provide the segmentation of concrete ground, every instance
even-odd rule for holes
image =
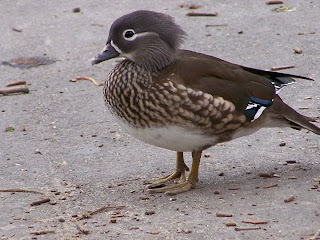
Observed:
[[[128,135],[113,121],[103,102],[102,89],[87,81],[69,82],[77,76],[92,77],[102,83],[117,61],[110,61],[91,67],[89,60],[102,49],[106,41],[110,25],[119,16],[138,9],[148,9],[171,14],[189,35],[183,47],[216,56],[235,63],[267,70],[274,66],[295,65],[283,72],[313,77],[315,82],[301,80],[283,90],[281,95],[286,102],[306,116],[320,117],[320,28],[319,1],[285,0],[285,5],[291,7],[290,11],[279,12],[273,11],[278,5],[268,5],[263,1],[250,0],[244,1],[219,0],[213,1],[137,1],[129,0],[63,1],[1,0],[0,5],[0,61],[7,61],[20,57],[42,56],[57,59],[54,64],[22,69],[0,64],[0,88],[4,88],[7,83],[19,80],[26,80],[30,93],[0,96],[0,239],[291,239],[317,239],[317,233],[320,229],[320,193],[318,188],[320,175],[320,137],[310,132],[287,129],[266,129],[249,136],[208,149],[200,167],[200,179],[197,189],[175,196],[167,196],[163,194],[150,195],[143,184],[143,180],[170,173],[174,169],[175,153],[142,143]],[[187,17],[186,13],[191,11],[206,12],[218,11],[218,17]],[[34,202],[48,198],[51,202],[30,206]],[[202,5],[201,9],[189,10],[187,4]],[[273,178],[261,178],[261,173],[274,174]],[[293,47],[302,49],[302,54],[294,54]],[[231,214],[231,217],[217,217],[216,213]],[[291,195],[295,198],[287,204],[283,201]],[[238,226],[225,226],[226,222],[234,223]],[[79,13],[72,12],[75,7],[81,8]],[[188,165],[192,159],[186,153]]]

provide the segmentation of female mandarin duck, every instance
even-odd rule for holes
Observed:
[[[176,169],[171,175],[158,179],[152,179],[149,186],[150,192],[164,192],[168,194],[175,194],[187,191],[195,187],[198,180],[198,170],[202,151],[219,143],[232,140],[243,136],[250,135],[261,128],[280,127],[289,127],[300,130],[304,128],[320,135],[320,128],[311,123],[312,119],[298,113],[282,101],[278,94],[283,87],[294,82],[293,78],[312,79],[294,75],[260,70],[236,65],[208,55],[179,49],[179,45],[184,41],[185,33],[174,21],[170,16],[152,11],[140,10],[123,16],[116,20],[111,27],[106,45],[102,52],[92,59],[92,64],[97,64],[106,60],[118,57],[126,58],[109,73],[104,88],[104,94],[106,105],[122,127],[128,131],[131,135],[147,143],[177,152]],[[188,179],[185,174],[189,169],[183,160],[183,152],[192,152],[193,163]]]

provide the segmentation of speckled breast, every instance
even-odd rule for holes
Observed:
[[[109,110],[116,118],[132,127],[142,128],[154,125],[162,125],[165,123],[161,123],[161,116],[156,109],[156,99],[150,99],[150,92],[152,84],[152,74],[130,61],[125,60],[115,66],[115,68],[110,72],[105,83],[104,90],[105,101]]]
[[[112,114],[131,127],[140,128],[160,128],[174,126],[180,127],[186,130],[210,135],[224,132],[229,130],[232,131],[238,128],[246,120],[244,116],[235,111],[235,107],[231,102],[226,100],[221,97],[215,97],[209,94],[176,83],[174,74],[164,79],[160,79],[156,76],[130,61],[126,60],[118,64],[109,75],[104,88],[105,101]]]

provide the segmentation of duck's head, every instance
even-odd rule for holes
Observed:
[[[159,71],[171,63],[174,59],[174,54],[185,37],[185,33],[180,26],[176,24],[171,16],[161,13],[144,10],[139,10],[120,17],[111,26],[108,39],[104,48],[98,55],[91,60],[93,65],[112,58],[119,57],[123,57],[132,61],[150,71]]]

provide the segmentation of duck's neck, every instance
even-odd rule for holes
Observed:
[[[141,85],[147,86],[152,82],[153,76],[157,75],[159,73],[157,72],[153,72],[141,66],[130,60],[126,59],[116,65],[115,67],[110,73],[107,81],[110,81],[110,84],[117,85],[126,85],[126,86],[134,83],[143,84]]]
[[[142,51],[136,54],[135,55],[133,59],[130,59],[138,65],[151,72],[152,73],[156,73],[160,71],[171,64],[174,61],[175,57],[175,50],[174,50],[168,46],[162,45],[158,45],[157,48],[153,46],[152,48],[146,48]]]

